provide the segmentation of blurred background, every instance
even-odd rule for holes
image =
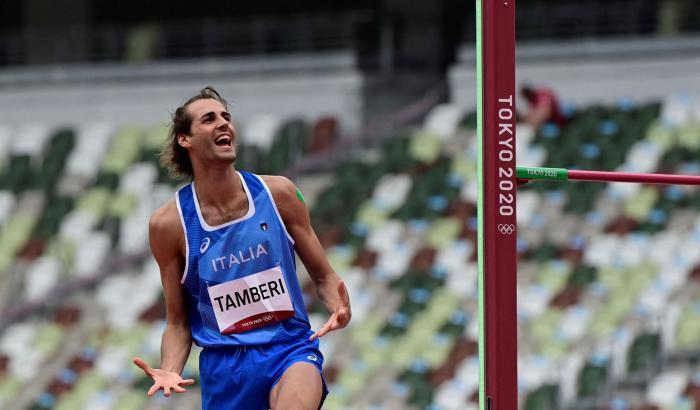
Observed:
[[[157,365],[165,314],[158,269],[147,248],[147,224],[151,211],[171,199],[178,186],[157,163],[172,111],[202,87],[213,84],[228,100],[240,134],[238,169],[290,176],[302,188],[328,258],[349,286],[354,316],[350,327],[322,338],[326,377],[331,391],[325,409],[478,409],[476,222],[475,6],[465,1],[352,0],[339,3],[305,0],[214,4],[176,1],[4,0],[0,4],[0,409],[71,410],[199,409],[199,387],[173,398],[145,397],[151,383],[130,361],[136,354]],[[519,393],[522,409],[700,410],[700,191],[690,187],[589,183],[536,183],[525,186],[518,196]],[[692,0],[518,0],[517,5],[517,84],[532,86],[531,100],[518,96],[518,165],[643,172],[700,174],[700,5]],[[327,319],[301,264],[297,264],[314,327]],[[198,378],[196,347],[186,367],[185,376]]]

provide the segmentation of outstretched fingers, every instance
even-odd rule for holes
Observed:
[[[154,373],[152,368],[142,359],[139,357],[134,357],[132,361],[135,365],[143,370],[145,374],[152,378],[154,377]]]
[[[332,321],[335,321],[334,320],[333,316],[329,321],[324,324],[320,329],[310,336],[309,340],[313,341],[314,340],[325,335],[326,334],[330,331],[335,329],[332,329]]]
[[[147,395],[150,397],[154,395],[157,391],[161,389],[162,387],[160,384],[156,383],[154,383],[148,391]]]
[[[152,368],[142,359],[138,357],[133,358],[133,363],[144,371],[145,374],[152,378],[154,382],[147,393],[149,397],[154,395],[157,391],[162,390],[165,396],[168,397],[171,395],[171,391],[175,391],[177,393],[182,393],[186,392],[185,386],[193,385],[196,381],[193,379],[182,379],[179,374]]]
[[[309,340],[312,341],[323,336],[332,331],[345,327],[350,320],[351,315],[350,312],[350,301],[347,289],[343,280],[340,280],[338,284],[338,291],[340,302],[327,322],[316,332],[310,336]]]
[[[185,379],[177,382],[177,384],[159,382],[155,382],[148,392],[149,397],[154,395],[158,390],[163,390],[164,397],[170,397],[172,392],[173,391],[177,393],[183,393],[187,391],[183,386],[187,386],[191,385],[195,383],[194,379]]]

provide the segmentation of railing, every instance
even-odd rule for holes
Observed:
[[[362,28],[378,24],[378,14],[371,11],[347,12],[237,18],[216,18],[156,23],[104,24],[88,23],[82,26],[4,30],[0,27],[0,67],[33,63],[43,63],[135,61],[162,59],[260,54],[338,49],[365,49],[367,44],[379,41]],[[516,0],[517,36],[519,40],[555,40],[657,35],[661,36],[700,33],[700,2],[693,0],[564,0],[553,2],[538,0]],[[464,42],[472,43],[475,38],[474,10],[469,7],[461,24]]]
[[[656,1],[636,0],[585,0],[581,1],[565,0],[552,1],[530,0],[516,0],[516,24],[518,40],[553,40],[650,35],[659,35],[663,36],[681,34],[700,33],[700,3],[694,0],[660,0]],[[470,17],[465,27],[464,34],[464,42],[472,42],[475,38],[475,28],[474,19]]]
[[[81,62],[142,61],[199,57],[266,54],[355,48],[357,27],[361,24],[366,24],[373,16],[362,12],[347,12],[284,16],[272,16],[241,18],[216,18],[158,23],[95,25],[91,26],[53,27],[20,31],[0,30],[0,67],[30,63],[60,63]]]

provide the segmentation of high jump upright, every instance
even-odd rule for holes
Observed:
[[[516,264],[516,231],[515,84],[515,0],[477,0],[477,104],[479,153],[478,234],[479,294],[479,340],[480,384],[479,393],[480,409],[516,410],[518,405],[517,375]]]

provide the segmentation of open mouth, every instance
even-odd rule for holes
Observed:
[[[228,135],[221,135],[215,140],[215,144],[218,146],[231,146],[232,140],[232,138]]]

